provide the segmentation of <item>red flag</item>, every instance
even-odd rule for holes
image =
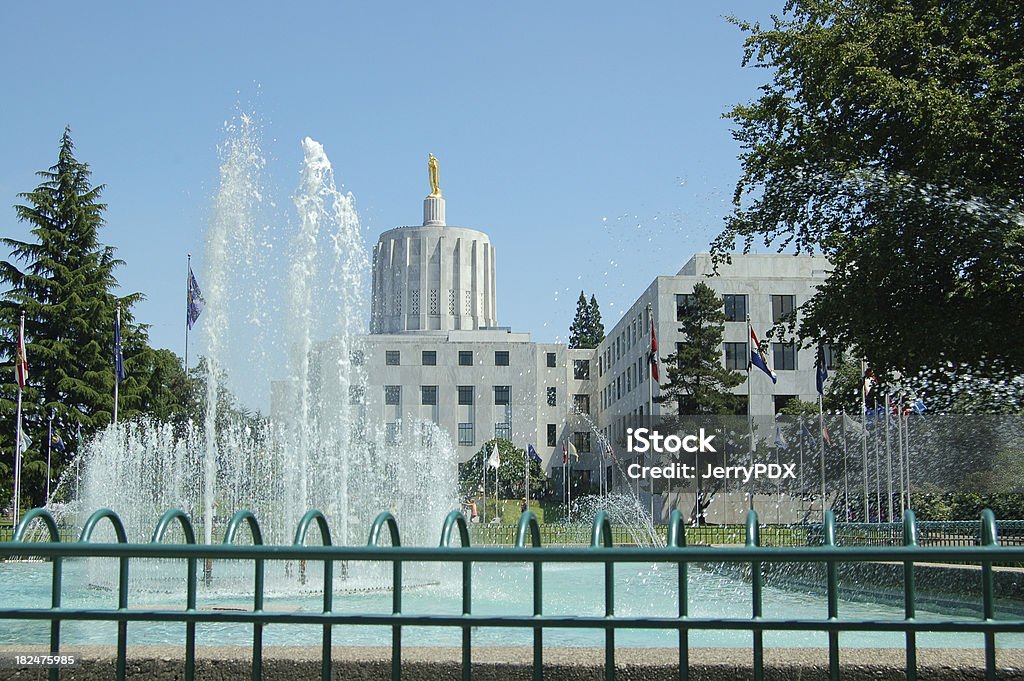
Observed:
[[[652,378],[656,382],[660,382],[660,376],[658,360],[658,345],[655,330],[654,320],[652,316],[651,323],[651,347],[648,359],[651,369],[650,369]]]
[[[19,341],[15,363],[16,379],[20,390],[26,387],[28,379],[28,372],[27,355],[24,337],[24,316],[22,316],[19,329]]]
[[[567,463],[567,449],[566,442],[567,441],[563,440],[563,445],[562,449],[563,457],[563,466],[568,464]]]

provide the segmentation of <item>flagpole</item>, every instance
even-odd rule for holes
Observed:
[[[900,479],[899,490],[900,488],[900,510],[902,515],[906,508],[904,464],[903,429],[903,410],[901,405],[897,403],[897,427],[896,431],[898,464],[898,472]]]
[[[847,417],[845,411],[841,411],[841,430],[843,442],[843,456],[844,478],[844,488],[845,512],[846,522],[851,522],[849,486],[848,467],[848,446],[845,422]]]
[[[117,425],[118,415],[119,387],[120,379],[117,364],[117,359],[115,355],[115,364],[114,368],[115,374],[114,397],[113,418],[113,423]],[[116,309],[116,328],[120,330],[120,308],[119,305]],[[119,348],[115,348],[115,352],[119,352]]]
[[[486,510],[487,488],[487,469],[489,465],[486,454],[486,449],[484,449],[484,454],[482,459],[483,463],[483,509],[481,519],[482,524],[486,524]]]
[[[20,515],[20,481],[22,445],[22,380],[17,380],[18,385],[16,419],[15,460],[14,491],[14,528],[17,528]],[[23,311],[20,318],[18,354],[17,362],[27,363],[27,359],[23,356],[24,346],[24,327],[25,315]],[[16,379],[20,375],[22,370],[20,366],[16,368]]]
[[[751,470],[753,470],[754,462],[754,442],[751,387],[751,367],[752,363],[748,357],[747,370],[747,387],[748,403],[747,408],[749,436],[749,454]],[[748,491],[749,498],[748,500],[749,510],[754,510],[754,487],[753,476],[751,476],[750,487]],[[753,337],[752,332],[752,327],[749,314],[747,315],[748,329],[748,343]]]
[[[653,386],[654,382],[653,369],[649,361],[648,363],[648,385],[649,389],[648,402],[648,418],[650,423],[650,427],[653,431],[654,426],[653,413]],[[655,511],[654,510],[654,478],[650,478],[650,490],[651,498],[650,502],[651,508],[651,523],[654,524]],[[654,328],[653,309],[651,303],[647,303],[647,314],[648,318],[651,322],[652,334],[652,351],[653,349],[653,340],[656,336],[652,333]]]
[[[863,501],[864,511],[863,522],[870,522],[869,505],[868,463],[867,444],[866,411],[866,369],[865,362],[862,358],[861,363],[862,386],[861,387],[861,407],[862,435],[861,440],[862,446],[863,468]]]
[[[885,398],[885,444],[887,471],[888,487],[888,511],[890,522],[894,522],[893,503],[893,497],[894,491],[892,477],[892,465],[890,435],[891,425],[890,421],[891,413],[891,407],[890,394],[887,390]]]
[[[824,435],[825,429],[823,411],[823,395],[819,393],[819,427],[820,471],[822,523],[825,524],[826,502],[826,488],[825,465],[825,448]]]
[[[46,492],[44,506],[48,506],[50,501],[51,462],[52,446],[52,422],[53,418],[52,411],[48,421],[47,457],[47,469]]]
[[[881,474],[879,438],[877,426],[877,397],[873,401],[873,411],[876,422],[876,426],[873,441],[875,464],[876,510],[878,517],[878,522],[881,522],[881,513],[882,509],[880,480]],[[891,523],[891,517],[887,520]]]
[[[906,425],[906,478],[907,500],[907,509],[912,511],[912,502],[910,468],[910,427],[909,416],[908,414]]]
[[[189,366],[188,362],[189,348],[189,336],[190,324],[188,323],[189,317],[189,308],[191,277],[191,254],[187,253],[187,260],[186,285],[186,322],[185,339],[184,362],[184,369],[187,378]]]

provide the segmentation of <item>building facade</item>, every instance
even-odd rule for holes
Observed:
[[[721,357],[726,366],[745,373],[749,356],[747,317],[760,336],[806,302],[827,276],[829,264],[822,256],[737,255],[715,274],[709,254],[695,254],[675,276],[657,276],[595,349],[570,349],[560,344],[533,342],[528,334],[497,326],[496,250],[483,230],[446,225],[444,198],[433,194],[425,199],[423,224],[384,231],[373,250],[370,334],[359,340],[359,359],[366,386],[358,397],[368,421],[383,423],[387,433],[409,437],[416,423],[431,422],[448,433],[463,463],[492,438],[506,438],[522,448],[532,444],[540,454],[555,497],[560,496],[567,473],[578,493],[623,483],[609,463],[611,455],[624,449],[624,423],[629,416],[649,414],[659,386],[651,384],[648,359],[652,321],[659,341],[661,358],[671,354],[680,338],[679,321],[683,303],[697,282],[704,282],[724,298],[727,319]],[[788,398],[814,399],[814,353],[792,342],[774,341],[770,354],[779,378],[775,387],[765,375],[752,376],[749,403],[753,414],[773,414]],[[324,344],[313,363],[333,362],[331,344]],[[746,381],[734,392],[747,395]],[[653,414],[661,414],[663,406],[653,403]],[[564,448],[578,455],[564,457]]]

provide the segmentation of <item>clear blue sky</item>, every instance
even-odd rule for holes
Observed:
[[[34,173],[53,164],[64,125],[71,125],[79,159],[90,164],[95,182],[106,184],[107,226],[101,236],[128,264],[117,273],[123,289],[146,294],[135,318],[151,325],[151,343],[182,353],[185,254],[194,253],[199,271],[226,120],[251,111],[261,123],[269,189],[283,214],[279,228],[286,231],[302,158],[300,139],[308,135],[324,144],[339,183],[354,194],[369,246],[387,228],[421,222],[428,151],[438,155],[449,223],[488,231],[498,253],[498,322],[542,341],[565,340],[580,289],[597,294],[607,328],[658,274],[672,274],[719,231],[738,175],[737,146],[722,115],[731,105],[754,98],[767,73],[740,67],[743,34],[722,15],[764,20],[782,1],[670,2],[636,4],[597,2],[445,3],[102,3],[13,3],[5,6],[0,56],[3,98],[0,108],[0,233],[25,238],[28,230],[14,219],[16,195],[37,185]]]

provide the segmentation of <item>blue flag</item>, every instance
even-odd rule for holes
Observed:
[[[543,461],[540,456],[536,451],[533,445],[529,443],[528,448],[528,456],[530,460],[539,464]]]
[[[115,376],[117,381],[124,381],[126,376],[123,363],[120,318],[120,312],[118,308],[115,318],[114,335],[114,356]]]
[[[205,301],[197,281],[190,267],[189,272],[187,292],[187,311],[186,320],[188,329],[191,330],[194,324],[202,312]]]
[[[828,375],[826,365],[824,349],[822,345],[818,346],[816,365],[816,389],[819,394],[823,396],[824,385]]]
[[[54,432],[51,438],[51,448],[63,453],[66,449],[66,445],[59,434],[60,433]]]
[[[777,376],[773,369],[769,367],[767,359],[767,354],[765,350],[761,345],[752,327],[748,324],[750,334],[751,350],[750,364],[757,367],[770,377],[774,385],[777,381]]]

